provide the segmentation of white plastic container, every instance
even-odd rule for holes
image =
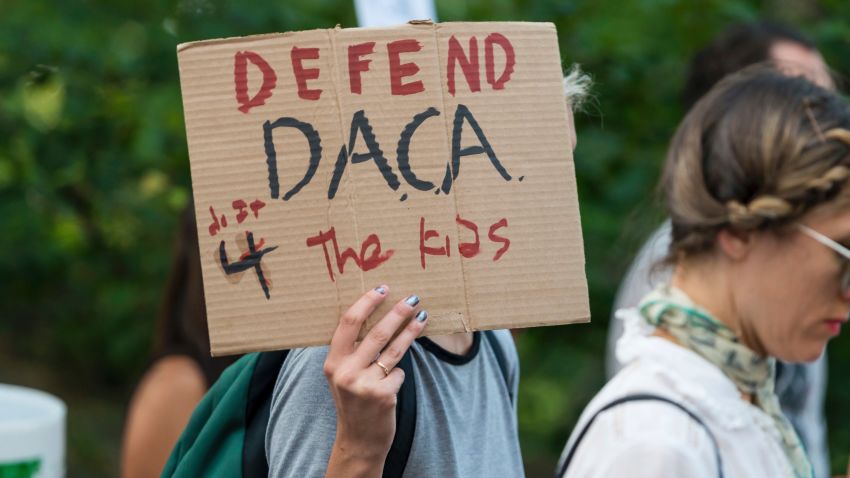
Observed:
[[[0,384],[0,476],[18,476],[38,478],[50,478],[63,477],[65,473],[65,434],[66,406],[61,400],[47,393],[32,389],[12,385]]]

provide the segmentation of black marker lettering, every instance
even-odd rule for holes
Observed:
[[[431,182],[418,179],[410,167],[409,154],[410,141],[417,128],[427,119],[434,116],[438,116],[440,113],[435,107],[429,107],[427,110],[414,116],[413,120],[405,126],[400,136],[397,149],[397,160],[399,169],[406,182],[417,190],[426,191],[433,189],[435,185]]]
[[[302,132],[307,139],[310,149],[310,158],[308,168],[304,177],[291,189],[282,198],[287,201],[309,183],[318,168],[321,157],[322,146],[319,134],[310,124],[302,122],[290,117],[281,117],[273,123],[266,121],[263,126],[265,151],[267,156],[267,160],[270,195],[273,199],[279,198],[279,183],[277,163],[277,156],[273,138],[273,129],[280,127],[288,127],[295,128]]]
[[[452,181],[456,179],[459,174],[460,158],[464,156],[474,155],[486,153],[490,161],[505,181],[511,181],[511,176],[498,159],[490,144],[479,125],[470,111],[464,104],[458,104],[454,117],[452,139],[451,175],[447,172],[442,185],[442,191],[447,194],[450,190]],[[461,148],[462,131],[464,122],[468,122],[481,145]]]

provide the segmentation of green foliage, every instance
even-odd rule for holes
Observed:
[[[4,274],[1,290],[0,348],[13,355],[50,365],[83,386],[93,385],[127,392],[146,361],[179,211],[189,200],[191,191],[175,50],[176,44],[199,39],[356,24],[350,0],[294,0],[277,2],[206,0],[161,1],[49,2],[37,0],[6,5],[0,18],[0,231],[0,269]],[[531,476],[548,474],[581,409],[603,383],[605,331],[617,283],[636,248],[662,217],[651,196],[667,143],[683,113],[678,98],[688,57],[729,22],[769,16],[800,26],[820,44],[827,60],[838,72],[850,71],[850,57],[846,53],[850,4],[844,1],[642,0],[436,0],[441,20],[521,20],[554,22],[557,26],[564,65],[578,63],[595,78],[593,97],[585,114],[578,115],[576,160],[593,324],[524,331],[519,341],[523,367],[519,414],[523,448]],[[840,471],[850,446],[850,414],[842,404],[850,403],[850,379],[840,373],[850,362],[850,343],[845,336],[830,347],[830,388],[827,403],[835,472]],[[87,461],[81,453],[69,442],[71,460]],[[115,474],[82,464],[85,474]]]

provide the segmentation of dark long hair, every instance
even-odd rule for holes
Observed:
[[[191,202],[182,215],[173,249],[171,270],[167,281],[160,312],[156,323],[153,354],[155,359],[170,355],[185,355],[195,360],[203,372],[208,384],[212,384],[226,367],[235,361],[238,357],[210,357],[210,349],[195,215]]]

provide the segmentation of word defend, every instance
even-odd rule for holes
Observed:
[[[253,108],[264,105],[272,97],[278,84],[278,76],[275,69],[264,56],[254,51],[235,51],[233,62],[233,72],[237,110],[246,114]],[[389,93],[394,96],[404,96],[425,93],[425,87],[422,81],[414,78],[421,69],[414,59],[417,53],[421,54],[423,43],[411,38],[387,42],[385,48],[387,56]],[[470,92],[481,92],[479,51],[477,36],[469,36],[467,50],[453,34],[448,39],[448,55],[446,59],[447,84],[449,93],[454,97],[456,92],[455,68],[460,67]],[[500,33],[496,32],[488,34],[483,42],[486,81],[493,90],[502,90],[510,80],[516,63],[514,47],[509,39]],[[297,95],[301,100],[316,101],[322,97],[323,89],[308,86],[309,81],[319,79],[322,73],[320,66],[321,53],[319,48],[293,45],[289,50],[290,67],[295,80]],[[347,70],[349,81],[349,94],[362,94],[362,75],[370,69],[371,57],[375,55],[376,42],[372,41],[343,46],[347,56]],[[253,95],[249,95],[248,76],[249,63],[263,75],[261,85]],[[496,49],[501,50],[505,59],[501,72],[496,76]],[[305,65],[308,60],[313,66]]]

